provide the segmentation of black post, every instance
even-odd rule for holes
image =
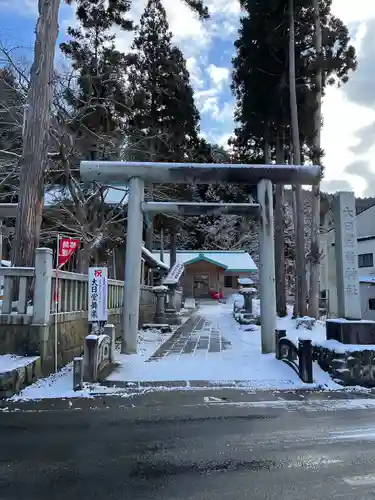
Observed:
[[[281,359],[280,348],[279,344],[279,340],[286,337],[286,330],[275,329],[275,349],[276,359]]]
[[[312,340],[308,339],[303,340],[299,339],[298,349],[299,363],[299,375],[302,381],[306,383],[313,383],[313,367],[312,344]]]
[[[171,269],[176,262],[176,256],[177,240],[176,227],[174,226],[172,226],[171,230],[171,234],[170,239],[171,237],[170,254],[170,267]]]

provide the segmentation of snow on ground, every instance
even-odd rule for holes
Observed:
[[[274,354],[261,355],[261,342],[260,327],[238,324],[232,316],[233,300],[240,297],[234,296],[225,304],[211,303],[203,306],[198,310],[199,314],[212,323],[212,329],[217,329],[225,339],[231,342],[230,348],[214,353],[197,349],[191,354],[169,354],[162,359],[146,362],[150,357],[172,334],[170,333],[162,334],[154,329],[139,332],[139,353],[135,355],[123,355],[116,351],[116,360],[120,366],[107,379],[114,384],[128,382],[147,382],[188,381],[201,380],[219,384],[236,382],[241,388],[251,390],[315,388],[320,386],[332,390],[343,388],[335,384],[327,373],[314,363],[315,384],[304,384],[293,370],[286,364],[277,360]],[[26,388],[18,395],[11,399],[16,400],[59,398],[92,397],[99,394],[117,394],[125,397],[132,396],[122,387],[108,387],[97,384],[85,384],[83,391],[73,391],[72,363],[58,373],[45,378]],[[289,337],[296,338],[306,336],[320,341],[325,339],[324,324],[318,322],[311,332],[301,328],[297,331],[294,320],[289,316],[278,320],[278,328],[287,330]],[[254,301],[254,311],[256,315],[259,311],[259,301]]]
[[[123,358],[130,362],[137,360],[143,362],[147,359],[165,342],[172,336],[175,329],[171,332],[167,333],[162,333],[158,330],[149,329],[147,330],[140,330],[138,337],[138,354],[132,355],[121,355],[119,351],[120,345],[116,351],[115,361],[119,362]]]
[[[40,379],[33,384],[22,390],[19,394],[8,399],[11,401],[18,401],[35,400],[57,398],[92,398],[96,395],[101,394],[113,394],[124,393],[124,390],[116,387],[106,387],[99,384],[89,384],[85,383],[82,391],[73,391],[73,363],[70,363],[56,374],[53,374],[46,378]],[[132,394],[123,394],[128,398]]]
[[[70,363],[61,370],[57,374],[53,374],[46,378],[40,379],[33,384],[27,387],[18,394],[10,399],[16,401],[22,400],[60,398],[75,398],[80,397],[91,398],[99,394],[123,394],[125,398],[132,394],[126,394],[123,388],[115,387],[108,387],[98,384],[84,384],[84,389],[80,391],[73,391],[73,363]],[[151,330],[140,331],[138,340],[139,344],[139,355],[127,356],[130,359],[137,357],[142,362],[150,357],[156,349],[172,335],[172,333],[161,334],[159,331]],[[33,358],[20,358],[30,360]],[[121,356],[118,351],[116,356]]]
[[[6,354],[4,355],[0,355],[0,373],[4,373],[21,367],[27,365],[32,362],[39,357],[27,357],[19,356],[11,354]]]
[[[277,323],[277,328],[286,330],[288,338],[296,345],[298,345],[298,339],[310,339],[314,342],[320,344],[326,341],[326,337],[325,322],[321,321],[316,321],[315,325],[312,330],[305,329],[301,326],[298,330],[296,326],[296,320],[291,319],[292,313],[290,312],[287,317],[283,318],[278,318]]]
[[[146,363],[138,356],[129,356],[119,355],[117,360],[121,366],[109,376],[108,381],[148,381],[152,382],[198,380],[221,383],[231,381],[243,382],[243,386],[257,389],[298,388],[310,387],[314,386],[302,383],[298,376],[290,367],[276,359],[274,354],[261,355],[261,342],[260,327],[245,325],[239,325],[234,319],[232,314],[233,300],[239,298],[235,296],[225,304],[214,303],[205,305],[198,310],[199,315],[212,322],[213,329],[218,329],[224,338],[231,342],[231,347],[218,353],[210,353],[206,350],[196,350],[191,354],[168,355],[160,360]],[[339,388],[326,372],[322,371],[319,366],[314,364],[315,386],[323,385],[328,388],[333,389]],[[303,335],[303,329],[296,331],[294,321],[289,317],[285,319],[279,319],[279,328],[284,328],[299,335]],[[254,313],[259,312],[259,301],[254,301]],[[317,330],[325,328],[320,325]]]

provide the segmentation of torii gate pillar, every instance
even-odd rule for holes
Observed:
[[[258,196],[258,201],[261,207],[260,214],[259,247],[260,308],[261,308],[261,325],[262,333],[261,337],[262,347],[262,353],[266,354],[275,352],[276,307],[275,269],[274,229],[273,212],[273,197],[272,182],[267,179],[262,179],[258,184],[257,188]]]
[[[142,251],[141,246],[142,238],[143,218],[142,203],[144,200],[144,180],[138,177],[134,177],[129,180],[128,214],[127,221],[127,229],[126,248],[125,273],[123,303],[122,329],[123,339],[121,353],[132,354],[137,352],[137,341],[139,325],[139,314],[141,271],[141,265]]]

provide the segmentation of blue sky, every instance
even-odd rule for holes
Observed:
[[[225,143],[233,128],[231,117],[233,100],[229,85],[230,77],[231,59],[234,53],[233,40],[229,40],[222,36],[210,35],[215,40],[208,40],[208,31],[218,29],[211,20],[203,24],[203,29],[199,30],[201,23],[189,12],[188,20],[199,35],[199,43],[203,43],[204,51],[199,54],[199,46],[190,43],[187,34],[181,32],[179,25],[181,21],[180,16],[175,17],[173,7],[170,17],[172,31],[175,26],[175,43],[183,49],[192,78],[193,84],[197,94],[196,99],[201,112],[201,126],[202,134],[213,141]],[[37,11],[37,2],[33,0],[16,0],[19,5],[15,6],[14,1],[0,0],[0,39],[8,47],[19,47],[13,52],[19,57],[23,57],[27,60],[31,60]],[[60,22],[59,43],[66,35],[66,27],[74,21],[74,9],[68,6],[62,2],[60,10]],[[125,51],[131,42],[129,35],[118,34],[118,43]],[[144,5],[144,0],[133,0],[142,6],[132,10],[131,15],[136,23]],[[166,6],[169,14],[171,10],[166,0]],[[218,89],[213,88],[212,84],[219,85]],[[58,52],[57,59],[63,57]],[[202,70],[207,64],[207,72]]]
[[[369,71],[375,60],[375,0],[333,0],[333,13],[341,17],[345,23],[356,28],[352,33],[359,57],[359,67],[349,84],[342,89],[328,89],[323,106],[324,122],[322,141],[325,152],[326,180],[323,187],[330,190],[341,188],[354,188],[357,194],[375,195],[375,136],[366,150],[357,147],[365,130],[375,127],[375,99],[372,99],[371,89],[375,89],[375,76]],[[206,0],[212,18],[207,22],[200,22],[180,0],[163,0],[174,37],[174,42],[183,50],[191,76],[197,104],[201,114],[201,132],[210,141],[225,144],[233,129],[233,109],[234,101],[230,90],[231,60],[234,53],[233,43],[236,38],[240,15],[239,0]],[[22,56],[31,61],[38,0],[0,0],[0,40],[7,46],[22,46]],[[60,13],[60,39],[64,36],[67,26],[74,21],[74,9],[67,6],[62,2]],[[133,0],[131,16],[137,23],[144,8],[146,0]],[[124,51],[128,49],[132,40],[129,34],[118,34],[118,47]],[[371,99],[362,99],[367,91]]]

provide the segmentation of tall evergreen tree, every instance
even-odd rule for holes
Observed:
[[[126,154],[129,159],[143,161],[185,161],[193,158],[204,150],[202,142],[199,138],[199,114],[194,102],[194,97],[186,62],[180,49],[173,45],[165,10],[160,0],[148,0],[146,7],[141,19],[132,48],[134,52],[128,71],[128,90],[132,105],[127,125],[127,143]],[[186,193],[178,186],[169,186],[164,188],[165,196],[179,198]],[[146,236],[146,248],[153,250],[153,223],[149,218]],[[154,197],[153,186],[148,186],[148,197]],[[174,233],[175,228],[170,225],[169,229]]]
[[[74,120],[73,125],[81,141],[85,144],[88,156],[95,157],[104,157],[109,154],[108,149],[112,149],[114,143],[118,145],[122,138],[124,118],[128,110],[128,101],[125,85],[126,56],[115,48],[115,36],[110,32],[114,28],[119,28],[125,31],[132,31],[132,24],[126,17],[130,5],[128,0],[78,0],[76,14],[80,27],[68,27],[69,41],[60,44],[61,50],[71,61],[77,77],[76,84],[66,90],[66,98],[73,111]]]
[[[194,102],[193,90],[191,86],[185,60],[180,50],[172,44],[172,35],[169,28],[165,10],[160,0],[149,0],[140,22],[133,45],[134,55],[128,69],[128,88],[132,106],[127,126],[128,130],[128,144],[127,153],[130,157],[138,160],[161,161],[182,161],[191,158],[198,145],[199,119],[199,114]]]
[[[289,146],[291,137],[288,74],[288,33],[289,35],[287,0],[240,0],[243,14],[237,39],[235,43],[236,55],[233,61],[233,90],[236,100],[235,118],[237,126],[233,143],[237,158],[252,159],[263,157],[264,139],[266,128],[270,130],[271,156],[275,159],[277,134],[284,135],[286,150]],[[312,141],[314,130],[313,111],[316,105],[314,80],[316,65],[322,66],[324,75],[323,92],[327,85],[345,83],[348,78],[348,73],[356,67],[355,49],[351,46],[347,29],[341,20],[331,14],[331,0],[320,0],[323,45],[321,56],[316,58],[314,44],[314,15],[310,0],[295,0],[295,41],[297,95],[302,151],[312,157]]]
[[[240,0],[244,14],[236,43],[236,56],[233,61],[233,89],[237,103],[235,114],[237,125],[233,142],[235,154],[238,158],[248,161],[264,160],[264,152],[266,141],[270,143],[271,161],[276,160],[276,144],[281,140],[283,144],[283,158],[290,148],[291,136],[290,101],[288,75],[289,58],[288,53],[289,28],[288,23],[288,0]],[[302,161],[310,160],[313,154],[314,120],[314,111],[316,106],[314,78],[317,63],[322,66],[325,77],[323,83],[323,92],[326,85],[334,83],[345,83],[349,71],[355,68],[355,51],[349,44],[348,31],[340,20],[331,15],[331,0],[320,0],[323,43],[321,58],[316,56],[314,45],[314,15],[311,0],[296,0],[294,5],[295,25],[295,51],[299,136],[301,144]]]

